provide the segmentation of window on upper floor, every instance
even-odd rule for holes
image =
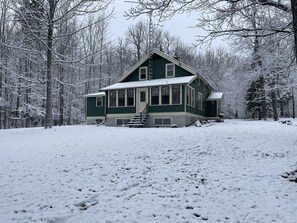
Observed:
[[[174,77],[175,75],[175,65],[173,64],[166,64],[166,77]]]
[[[140,67],[139,70],[139,80],[147,80],[147,78],[148,68],[146,67]]]

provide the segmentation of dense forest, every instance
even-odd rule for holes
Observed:
[[[63,0],[0,0],[0,129],[11,128],[43,126],[49,128],[55,125],[70,125],[84,123],[84,102],[83,95],[100,91],[102,87],[112,84],[130,67],[150,50],[149,27],[148,21],[140,21],[128,27],[124,35],[111,42],[109,26],[113,13],[111,0],[94,1],[76,0],[71,1]],[[164,28],[154,27],[152,43],[154,47],[171,56],[178,56],[181,61],[193,67],[207,79],[216,90],[224,92],[223,112],[226,118],[254,118],[265,119],[271,117],[276,120],[280,117],[292,117],[294,110],[294,88],[296,92],[295,33],[297,37],[295,26],[294,8],[290,1],[276,1],[239,0],[235,1],[221,1],[225,4],[219,4],[215,1],[161,1],[165,4],[150,4],[142,3],[127,12],[127,16],[136,17],[144,13],[150,13],[159,20],[168,19],[178,13],[201,10],[197,25],[205,29],[209,35],[200,38],[194,45],[187,45],[178,37],[174,36]],[[207,44],[217,37],[226,37],[231,46],[227,49],[220,48],[201,51],[197,46],[201,43]]]

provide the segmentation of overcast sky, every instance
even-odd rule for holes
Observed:
[[[189,44],[195,43],[196,39],[196,35],[202,33],[202,31],[196,28],[192,28],[195,24],[197,15],[191,14],[193,15],[177,15],[169,21],[163,23],[163,29],[169,31],[172,35],[179,36],[184,43]],[[131,3],[127,3],[122,0],[116,0],[114,5],[116,14],[114,19],[111,20],[110,27],[110,34],[115,38],[122,36],[128,29],[129,25],[134,24],[138,21],[142,19],[143,20],[148,20],[148,16],[143,16],[134,20],[132,19],[127,20],[123,15],[125,11],[129,9],[132,5]],[[213,46],[217,47],[219,43],[215,42]]]

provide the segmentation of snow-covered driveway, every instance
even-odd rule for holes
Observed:
[[[193,127],[183,128],[159,128],[139,129],[89,126],[57,127],[47,130],[40,128],[30,129],[0,130],[0,222],[7,223],[16,222],[20,223],[31,222],[66,223],[137,222],[141,223],[150,222],[241,222],[297,222],[297,184],[284,179],[281,175],[297,168],[297,121],[290,126],[271,121],[252,121],[228,120],[223,123],[209,124],[200,128]]]

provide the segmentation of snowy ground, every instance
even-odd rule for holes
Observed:
[[[208,124],[202,127],[174,128],[161,128],[139,129],[89,126],[57,127],[47,131],[41,128],[30,129],[0,130],[0,223],[18,222],[73,223],[122,222],[126,223],[166,222],[170,223],[185,222],[284,222],[288,223],[297,222],[297,184],[281,177],[283,173],[297,169],[297,121],[293,121],[293,125],[286,125],[271,121],[252,121],[228,120],[223,123]]]

